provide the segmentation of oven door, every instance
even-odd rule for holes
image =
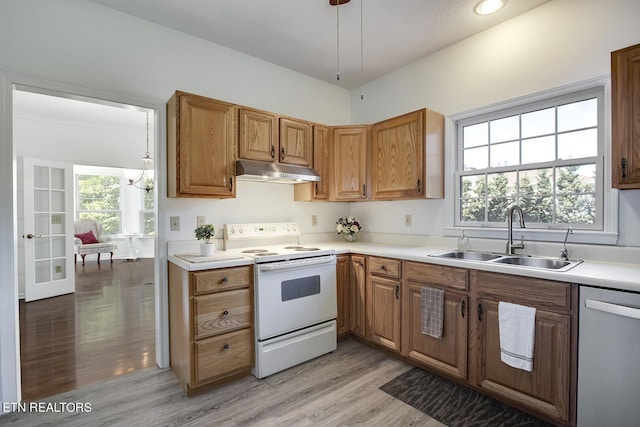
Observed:
[[[259,341],[264,340],[336,318],[337,305],[336,286],[336,255],[323,256],[294,260],[260,264],[256,264],[256,281],[255,285],[256,299],[256,333]]]

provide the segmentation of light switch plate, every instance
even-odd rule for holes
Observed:
[[[173,216],[171,217],[170,218],[170,231],[179,231],[180,229],[180,217],[178,216]]]
[[[404,225],[407,227],[411,227],[412,225],[412,216],[410,214],[406,214],[405,217]]]
[[[318,224],[317,215],[312,215],[311,218],[311,225],[313,226],[317,226]]]

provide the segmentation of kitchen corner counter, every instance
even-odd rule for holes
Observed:
[[[209,257],[201,257],[202,259],[196,254],[176,254],[168,256],[168,261],[187,271],[197,271],[230,267],[234,267],[247,265],[251,265],[254,263],[253,259],[228,252],[219,250],[215,252],[213,256]],[[180,256],[184,256],[187,258],[196,260],[196,262],[190,262]]]
[[[640,264],[624,264],[595,261],[585,261],[568,271],[562,272],[505,265],[488,262],[481,262],[465,260],[438,258],[429,255],[454,249],[450,247],[405,246],[394,244],[387,244],[368,242],[326,242],[314,245],[323,248],[334,248],[337,254],[352,253],[384,257],[464,268],[552,280],[626,291],[640,292]]]

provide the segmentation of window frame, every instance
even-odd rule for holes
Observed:
[[[123,224],[123,197],[121,171],[118,169],[103,167],[90,167],[80,166],[78,171],[74,167],[74,190],[75,206],[74,219],[80,219],[80,214],[89,212],[90,213],[115,213],[119,218],[119,226],[120,230],[114,234],[103,234],[106,236],[116,236],[122,232]],[[81,176],[94,176],[117,177],[119,182],[119,208],[116,210],[84,210],[79,208],[80,202],[79,180]]]
[[[600,172],[596,191],[601,195],[596,197],[601,217],[601,223],[596,227],[582,227],[575,229],[572,241],[576,243],[616,244],[618,235],[617,213],[618,209],[618,192],[611,188],[610,142],[610,76],[604,76],[526,96],[457,114],[449,117],[446,122],[447,138],[447,174],[450,178],[445,182],[447,194],[452,194],[446,208],[447,224],[444,231],[445,235],[460,236],[464,229],[465,235],[472,237],[504,238],[507,223],[477,223],[460,221],[459,214],[460,210],[461,176],[479,174],[474,171],[462,171],[462,133],[458,129],[472,124],[537,110],[554,105],[570,103],[597,95],[599,100],[598,131],[598,155],[585,159],[556,160],[555,164],[595,163]],[[541,241],[562,241],[566,230],[572,224],[549,224],[538,228],[529,227],[517,233],[524,235],[526,240]],[[517,165],[520,170],[539,169],[544,163]],[[503,170],[514,170],[514,167],[491,168],[491,173]],[[596,160],[591,163],[587,159]]]

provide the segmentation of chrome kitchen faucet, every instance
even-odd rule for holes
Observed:
[[[524,249],[524,236],[521,236],[521,240],[519,244],[513,244],[513,215],[514,211],[518,211],[519,217],[519,224],[521,228],[525,228],[524,214],[521,208],[517,205],[512,205],[507,211],[508,235],[508,240],[506,246],[506,254],[511,255],[515,254],[515,249]]]

